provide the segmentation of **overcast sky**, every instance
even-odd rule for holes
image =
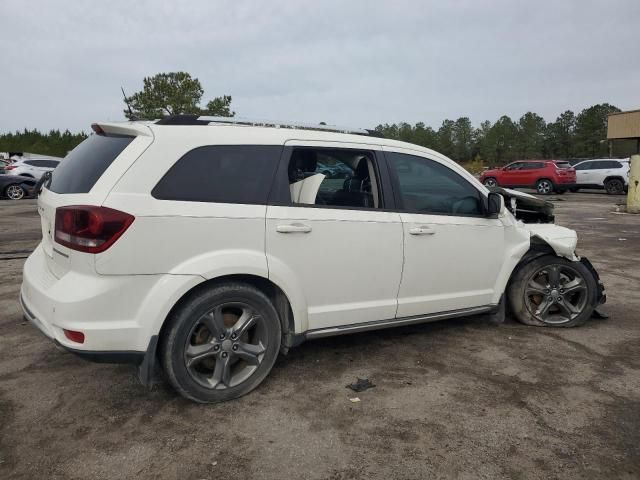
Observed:
[[[142,88],[142,78],[156,73],[183,70],[200,79],[205,91],[203,103],[215,95],[230,94],[238,116],[331,123],[368,128],[383,123],[422,121],[437,128],[444,118],[470,117],[474,124],[506,114],[515,119],[531,109],[550,121],[567,108],[577,111],[594,103],[609,102],[623,109],[640,108],[640,0],[473,1],[254,1],[60,1],[0,0],[0,132],[24,128],[86,130],[95,120],[123,120],[120,85],[130,94]]]

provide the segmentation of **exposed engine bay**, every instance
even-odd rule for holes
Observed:
[[[499,187],[489,188],[493,192],[501,194],[505,200],[505,206],[516,218],[524,223],[554,223],[555,218],[553,214],[554,206],[551,202],[546,201],[526,193]]]

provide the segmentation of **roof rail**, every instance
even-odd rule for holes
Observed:
[[[384,137],[379,131],[331,125],[289,122],[231,117],[204,116],[192,115],[173,115],[163,118],[155,123],[159,125],[228,125],[251,126],[296,129],[325,131],[330,132],[362,135],[378,137]]]

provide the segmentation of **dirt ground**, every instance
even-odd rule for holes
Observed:
[[[23,319],[17,302],[24,256],[38,244],[40,232],[34,200],[0,203],[0,479],[66,478],[269,479],[419,479],[458,478],[463,479],[640,478],[640,216],[615,215],[615,203],[625,199],[598,193],[578,193],[555,197],[557,221],[579,231],[579,253],[590,258],[605,282],[609,300],[602,310],[610,315],[609,320],[592,320],[580,329],[529,328],[511,321],[496,327],[485,320],[469,318],[307,342],[280,359],[261,388],[239,400],[213,406],[200,406],[181,399],[164,383],[148,390],[138,384],[133,367],[89,363],[58,349]],[[365,376],[378,386],[359,395],[359,404],[348,401],[355,395],[344,386]]]

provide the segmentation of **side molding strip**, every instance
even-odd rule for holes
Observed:
[[[368,322],[341,326],[318,329],[308,331],[303,335],[308,339],[312,339],[331,336],[388,328],[430,322],[452,318],[480,314],[495,311],[497,307],[496,305],[485,305],[487,306],[474,307],[450,311],[424,315]]]

